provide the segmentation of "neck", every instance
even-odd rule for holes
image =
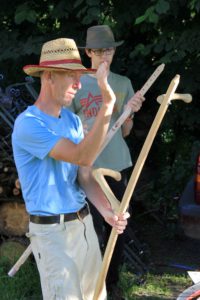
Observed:
[[[39,95],[39,96],[35,103],[34,104],[36,107],[45,113],[54,117],[58,118],[60,116],[61,108],[60,106],[55,105],[54,101],[49,98],[47,99],[44,97],[43,99],[42,95]]]

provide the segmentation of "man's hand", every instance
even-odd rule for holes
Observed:
[[[103,102],[104,104],[108,104],[116,101],[116,97],[114,93],[107,80],[109,72],[109,66],[107,62],[105,61],[99,65],[99,66],[96,73],[97,82],[100,88],[102,96]]]
[[[107,79],[109,72],[109,67],[107,62],[102,62],[99,66],[96,73],[96,76],[99,87],[103,89],[107,89],[106,88],[108,84]]]
[[[122,234],[124,231],[128,223],[127,220],[130,216],[131,215],[127,212],[118,215],[114,213],[112,209],[108,210],[107,210],[106,214],[104,214],[104,218],[106,222],[112,226],[112,227],[116,229],[116,231],[118,234]]]
[[[142,95],[140,91],[137,91],[134,95],[128,102],[124,107],[124,111],[128,106],[133,111],[131,112],[135,112],[139,111],[142,106],[143,102],[145,99]],[[133,114],[132,114],[127,118],[122,126],[122,134],[124,138],[128,136],[129,135],[131,130],[133,126]]]
[[[139,111],[142,106],[143,102],[145,99],[142,95],[140,91],[137,91],[131,99],[130,97],[130,99],[125,107],[125,109],[128,105],[131,108],[132,112],[136,112]]]
[[[130,133],[132,129],[133,125],[133,114],[129,116],[125,121],[122,126],[122,135],[124,138],[128,136]]]

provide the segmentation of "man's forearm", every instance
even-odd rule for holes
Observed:
[[[94,124],[92,128],[79,145],[80,146],[79,151],[79,156],[80,160],[79,165],[88,165],[82,162],[87,162],[88,159],[88,164],[92,165],[96,158],[97,154],[98,153],[105,138],[108,130],[111,117],[113,110],[114,104],[104,105],[103,103],[103,105],[97,116]]]
[[[78,179],[79,183],[83,189],[87,197],[92,204],[96,207],[100,214],[104,217],[106,211],[111,210],[112,210],[110,203],[105,196],[101,188],[94,178],[92,174],[92,168],[90,167],[81,167],[79,168]]]
[[[124,138],[128,136],[130,133],[133,127],[133,120],[130,118],[128,118],[124,123],[122,126],[122,135]]]

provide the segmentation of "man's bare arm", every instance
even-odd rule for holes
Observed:
[[[105,220],[108,224],[116,229],[118,234],[124,233],[123,232],[126,227],[127,223],[127,218],[129,218],[129,213],[127,213],[119,215],[113,211],[109,202],[105,196],[101,188],[94,178],[92,174],[92,168],[90,167],[80,167],[79,170],[78,176],[78,180],[80,185],[84,190],[89,201],[94,205]]]
[[[92,128],[85,138],[78,144],[73,143],[67,139],[61,139],[54,147],[50,152],[49,156],[57,160],[61,160],[73,163],[79,165],[87,166],[91,166],[96,158],[96,156],[105,137],[109,127],[109,124],[113,109],[116,98],[114,93],[107,81],[108,71],[108,66],[106,62],[103,62],[99,67],[96,74],[98,84],[101,90],[103,102],[102,106],[98,114],[94,124]]]

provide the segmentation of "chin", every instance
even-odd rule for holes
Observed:
[[[74,96],[72,97],[67,97],[64,102],[65,107],[66,106],[70,106],[74,98]]]
[[[64,106],[65,107],[69,107],[71,105],[72,101],[70,102],[64,103],[63,107]]]

